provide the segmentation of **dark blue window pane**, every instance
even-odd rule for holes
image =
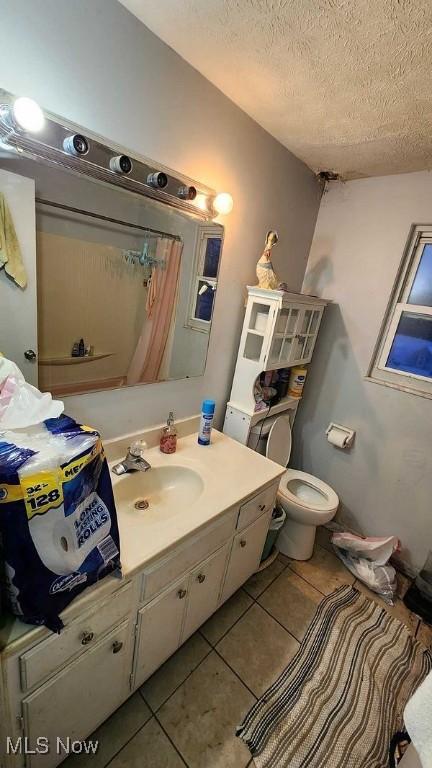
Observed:
[[[213,286],[212,286],[200,281],[199,284],[198,293],[195,310],[195,318],[206,321],[210,321],[212,317],[213,305],[215,293]]]
[[[217,277],[221,248],[221,238],[217,237],[212,237],[207,239],[205,256],[204,261],[204,266],[203,275],[209,278],[213,278]]]
[[[422,254],[410,294],[408,299],[408,303],[426,306],[432,306],[432,244],[428,244],[424,246]]]
[[[390,368],[432,378],[432,317],[403,312],[400,319],[397,330],[386,364]]]

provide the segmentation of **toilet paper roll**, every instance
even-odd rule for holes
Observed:
[[[341,448],[345,448],[347,442],[348,436],[347,432],[335,426],[333,426],[327,434],[328,440],[331,444],[337,447]]]

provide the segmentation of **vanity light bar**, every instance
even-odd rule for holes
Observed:
[[[29,99],[32,108],[27,111],[39,117],[38,132],[34,135],[30,120],[24,125],[16,119],[16,106],[22,99],[17,99],[11,94],[0,89],[0,142],[31,157],[43,160],[51,164],[72,170],[156,200],[205,220],[214,219],[215,211],[213,204],[216,194],[213,190],[180,177],[173,172],[155,168],[149,161],[119,153],[119,148],[102,142],[95,136],[88,133],[84,134],[80,128],[54,115],[42,112],[36,103]]]

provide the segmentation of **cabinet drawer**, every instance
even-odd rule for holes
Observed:
[[[47,737],[51,748],[48,754],[26,754],[26,765],[30,768],[55,768],[66,756],[62,748],[57,752],[57,738],[66,746],[69,740],[85,740],[125,699],[129,692],[128,682],[131,664],[131,624],[127,619],[92,647],[89,651],[81,656],[23,700],[22,704],[25,734],[28,739],[28,748],[35,749],[38,737]]]
[[[189,541],[179,548],[172,554],[145,571],[143,576],[141,602],[146,601],[156,595],[172,582],[205,558],[217,549],[230,538],[235,530],[238,508],[233,508],[230,512],[200,535]]]
[[[21,686],[23,691],[29,690],[47,678],[63,666],[72,658],[92,646],[109,630],[129,614],[132,606],[133,587],[132,582],[128,582],[108,598],[72,622],[64,628],[60,635],[54,634],[20,656],[20,666]]]
[[[241,530],[242,529],[251,523],[269,509],[273,507],[275,500],[278,485],[273,485],[262,491],[240,507],[237,529]]]

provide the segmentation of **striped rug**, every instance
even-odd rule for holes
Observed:
[[[432,654],[411,636],[404,625],[353,587],[342,586],[321,602],[297,653],[286,669],[249,712],[237,733],[250,749],[257,768],[388,768],[388,754],[391,737],[402,726],[404,705],[432,667]]]

